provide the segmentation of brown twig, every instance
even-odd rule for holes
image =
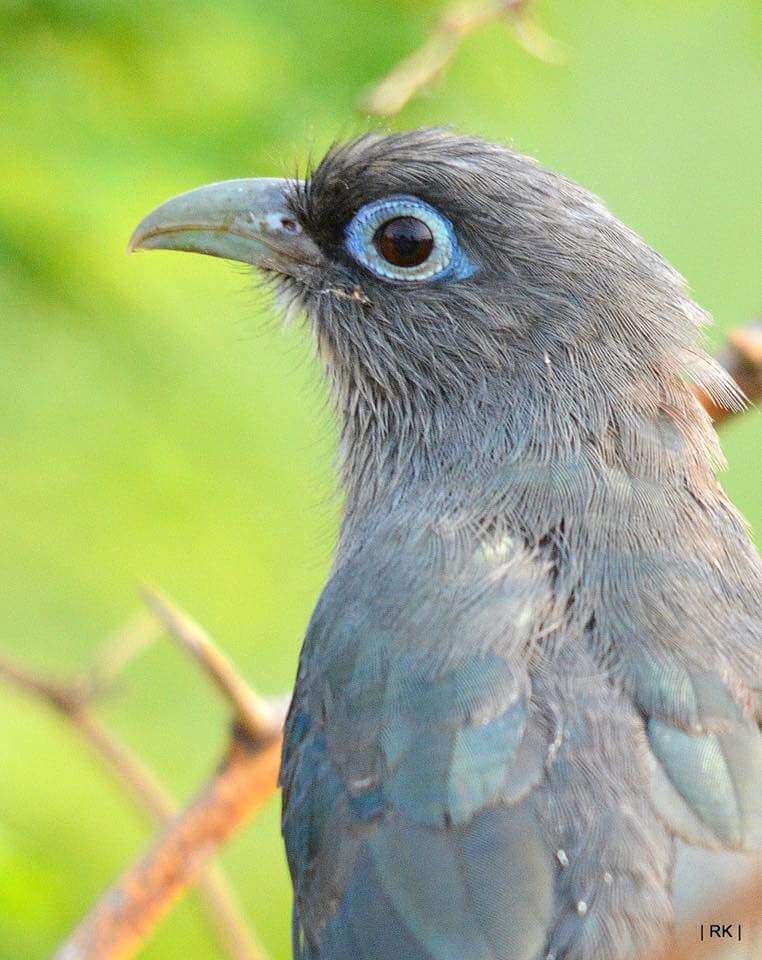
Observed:
[[[97,651],[92,663],[85,672],[71,681],[72,687],[76,685],[80,688],[82,699],[91,703],[95,700],[112,693],[127,667],[149,647],[159,640],[164,634],[163,628],[147,610],[140,610],[133,619],[109,635]]]
[[[236,722],[228,759],[196,801],[174,821],[150,852],[106,894],[58,952],[56,960],[118,960],[132,956],[176,900],[197,881],[207,862],[238,827],[249,821],[276,790],[283,717],[283,701],[273,704],[258,696],[238,674],[232,664],[200,626],[158,591],[146,588],[143,592],[147,605],[182,650],[191,654],[231,704]],[[239,931],[230,923],[226,924],[227,944],[240,952],[233,955],[245,960],[258,954],[246,927],[238,916],[230,888],[217,886],[211,893],[218,915],[238,920]],[[199,882],[208,882],[208,872]]]
[[[279,738],[253,743],[241,728],[237,728],[228,757],[211,782],[185,812],[181,814],[143,859],[127,872],[103,898],[56,955],[55,960],[122,960],[132,956],[171,906],[196,879],[206,863],[236,830],[252,818],[275,791],[280,758],[281,743]]]
[[[156,637],[155,623],[151,629],[142,617],[135,622],[117,633],[96,661],[94,668],[71,682],[51,680],[25,668],[5,656],[0,654],[0,679],[26,694],[47,704],[82,738],[95,755],[100,758],[117,784],[127,791],[139,809],[161,824],[169,823],[176,814],[176,806],[171,797],[150,770],[130,748],[114,736],[98,719],[89,706],[88,696],[103,695],[108,685],[134,656]],[[201,901],[222,945],[233,960],[258,960],[264,953],[245,922],[229,882],[220,868],[212,865],[199,880],[199,892]],[[119,639],[124,642],[124,650],[119,650]]]
[[[399,113],[410,100],[435,81],[449,65],[466,38],[477,30],[492,22],[501,21],[508,25],[516,41],[535,57],[547,62],[558,62],[561,58],[560,51],[554,42],[542,29],[530,12],[531,0],[495,0],[466,8],[461,2],[446,9],[433,31],[421,47],[402,61],[360,100],[360,109],[374,116],[390,116]]]
[[[142,613],[109,637],[97,653],[91,666],[85,671],[71,679],[62,681],[40,675],[16,663],[0,654],[0,678],[33,696],[46,702],[60,713],[68,715],[73,713],[77,707],[91,704],[96,699],[110,692],[128,664],[143,651],[163,635],[163,630],[153,617]]]
[[[161,825],[169,825],[177,814],[177,806],[166,790],[141,760],[124,744],[118,740],[88,711],[80,709],[72,720],[78,730],[101,757],[107,762],[114,778],[128,789],[137,804],[141,806]],[[211,864],[200,877],[198,886],[201,902],[220,942],[233,960],[263,960],[265,952],[246,923],[234,892],[225,874],[219,866]]]
[[[762,400],[762,320],[757,320],[744,327],[733,330],[728,336],[726,345],[716,358],[733,378],[752,404]],[[734,411],[718,406],[704,392],[698,391],[699,398],[716,424],[723,423]]]
[[[244,726],[253,740],[268,740],[278,733],[282,724],[282,718],[269,702],[255,693],[243,679],[231,662],[200,626],[188,615],[157,590],[145,586],[142,591],[145,602],[175,641],[195,658],[225,697],[233,708],[239,724]]]

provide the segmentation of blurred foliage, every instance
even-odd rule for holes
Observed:
[[[0,0],[0,470],[1,484],[0,644],[33,665],[60,672],[84,664],[97,640],[134,612],[138,577],[158,582],[205,624],[262,692],[281,692],[291,684],[302,633],[328,567],[337,513],[332,472],[334,432],[309,344],[300,330],[281,332],[269,305],[245,272],[217,261],[165,254],[127,258],[123,253],[133,225],[160,200],[203,182],[250,174],[287,175],[335,138],[366,129],[354,106],[358,95],[422,40],[441,7],[412,0],[354,0],[204,3],[192,0]],[[469,38],[444,82],[409,107],[393,126],[440,123],[505,140],[592,188],[690,278],[698,299],[718,318],[712,337],[754,315],[761,305],[760,158],[762,143],[762,6],[755,0],[540,0],[538,11],[545,26],[570,52],[564,67],[534,62],[498,23]],[[43,959],[146,841],[149,831],[95,763],[44,710],[2,690],[0,702],[0,959]],[[226,739],[224,710],[199,676],[168,644],[160,644],[129,671],[127,688],[105,706],[108,719],[184,798],[204,779]],[[276,958],[288,956],[289,896],[274,806],[223,855],[246,907]],[[762,528],[760,416],[755,412],[725,430],[729,490],[759,532]],[[189,900],[173,913],[143,954],[156,960],[219,956],[200,911]]]

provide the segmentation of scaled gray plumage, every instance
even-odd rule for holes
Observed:
[[[198,190],[158,208],[137,230],[133,246],[189,249],[248,261],[265,270],[284,300],[305,310],[328,375],[340,424],[345,510],[334,566],[307,633],[288,724],[283,764],[283,828],[295,892],[294,955],[310,960],[625,960],[664,937],[675,923],[675,877],[691,847],[751,851],[762,846],[762,741],[757,724],[762,642],[762,566],[744,525],[714,477],[720,454],[711,424],[692,394],[691,379],[732,403],[733,387],[702,350],[698,333],[706,318],[672,268],[583,189],[503,147],[438,131],[416,131],[387,137],[370,136],[331,151],[306,182],[239,181]]]

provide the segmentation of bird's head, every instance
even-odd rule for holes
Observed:
[[[385,435],[399,448],[400,437],[427,438],[436,447],[466,433],[473,439],[502,421],[527,434],[544,428],[548,443],[561,441],[547,428],[557,416],[568,442],[570,425],[606,435],[623,412],[637,407],[641,416],[668,417],[689,401],[683,375],[707,372],[707,360],[694,341],[705,314],[689,298],[679,274],[586,190],[504,147],[438,130],[420,130],[383,137],[371,135],[332,149],[306,180],[248,179],[211,184],[168,201],[143,220],[132,238],[132,249],[165,248],[199,252],[252,264],[271,278],[287,303],[301,306],[312,324],[346,430],[354,436]],[[511,414],[522,410],[522,424]]]

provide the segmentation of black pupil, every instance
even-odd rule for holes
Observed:
[[[434,244],[432,232],[424,222],[414,217],[398,217],[386,222],[379,227],[374,237],[374,242],[380,254],[391,264],[401,267],[414,267],[423,263],[431,254]]]

